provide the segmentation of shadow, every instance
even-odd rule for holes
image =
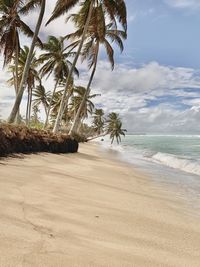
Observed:
[[[97,160],[95,161],[99,160],[99,157],[92,155],[87,154],[79,152],[77,153],[79,157],[79,158],[83,159],[92,160]]]

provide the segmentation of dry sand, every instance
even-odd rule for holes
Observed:
[[[19,267],[23,266],[68,267],[88,266],[123,267],[138,266],[147,267],[166,266],[185,267],[200,266],[200,219],[187,213],[187,208],[182,205],[178,197],[160,189],[146,177],[125,164],[112,159],[108,154],[101,152],[94,144],[85,144],[80,146],[80,153],[68,155],[58,155],[46,154],[25,156],[25,159],[6,159],[0,166],[0,267]]]

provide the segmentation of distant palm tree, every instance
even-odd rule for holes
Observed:
[[[48,41],[48,42],[43,45],[43,49],[45,52],[40,56],[39,61],[44,64],[40,70],[40,73],[42,77],[46,76],[47,74],[47,79],[52,73],[54,74],[55,84],[51,99],[50,100],[49,106],[47,110],[47,114],[46,118],[45,127],[47,126],[50,112],[51,106],[52,101],[58,85],[68,76],[69,70],[72,64],[69,60],[68,58],[75,54],[70,51],[67,52],[67,50],[64,46],[64,41],[62,37],[58,38],[54,36],[49,36]],[[78,71],[75,67],[74,72],[78,77],[79,73]]]
[[[104,131],[105,121],[104,117],[104,113],[103,109],[96,109],[93,115],[93,126],[94,130],[97,135],[101,135]]]
[[[74,119],[74,115],[75,117],[84,97],[84,105],[82,105],[82,107],[81,111],[79,115],[79,123],[85,119],[86,118],[88,118],[88,114],[92,114],[93,111],[95,107],[93,102],[90,100],[98,96],[100,96],[99,94],[87,95],[87,97],[85,100],[85,96],[86,88],[85,88],[81,86],[78,86],[74,88],[74,95],[73,95],[71,100],[70,107],[71,107],[69,112],[72,119]]]
[[[122,129],[122,124],[121,119],[120,119],[118,114],[113,112],[108,115],[106,130],[107,134],[111,135],[110,136],[111,142],[112,145],[112,142],[113,144],[115,137],[118,144],[121,142],[121,135],[125,136],[126,129]]]
[[[54,125],[59,109],[62,98],[63,93],[63,89],[60,90],[56,92],[55,93],[52,100],[51,108],[51,112],[50,117],[51,117],[51,121]],[[68,109],[67,108],[63,114],[62,118],[62,122],[65,124],[70,122],[71,117],[69,116],[71,116]]]
[[[30,68],[29,69],[28,76],[26,82],[27,87],[28,91],[27,109],[26,112],[26,122],[27,126],[30,120],[31,113],[32,97],[32,93],[34,86],[35,88],[35,83],[36,81],[40,82],[40,80],[39,75],[37,70],[38,64],[39,64],[37,59],[35,56],[35,51],[32,55]],[[16,78],[20,84],[20,82],[21,82],[25,66],[26,62],[29,52],[29,48],[26,46],[24,46],[24,48],[20,50],[20,55],[18,61],[18,77]],[[14,83],[14,78],[12,78],[8,81],[12,86]],[[13,70],[15,67],[16,66],[11,66],[10,69],[11,72],[13,72]]]
[[[19,109],[23,95],[25,88],[30,66],[31,65],[32,55],[33,55],[35,46],[38,40],[38,36],[39,32],[42,22],[45,10],[46,2],[46,0],[28,0],[26,4],[23,8],[22,12],[25,14],[29,13],[31,10],[38,6],[40,6],[40,11],[32,40],[32,41],[27,58],[22,77],[15,102],[9,117],[8,120],[9,123],[13,123],[19,110]],[[21,3],[23,1],[19,0],[10,0],[12,1]]]
[[[47,93],[45,89],[45,88],[42,84],[41,82],[34,90],[33,88],[33,96],[34,98],[33,103],[33,107],[37,106],[38,107],[42,104],[44,108],[46,116],[47,116],[48,110],[50,103],[49,103],[51,98],[49,90]]]
[[[126,15],[126,6],[124,0],[111,0],[113,1],[107,0],[87,0],[83,2],[79,0],[72,0],[68,1],[58,0],[55,8],[51,17],[48,22],[48,23],[66,13],[73,7],[77,4],[81,4],[80,14],[82,14],[82,18],[84,26],[83,32],[82,33],[82,37],[79,44],[78,49],[68,76],[66,82],[66,84],[59,111],[54,128],[54,132],[58,131],[61,118],[62,118],[62,114],[66,106],[65,102],[67,98],[68,101],[69,96],[67,96],[67,92],[71,76],[75,67],[81,51],[90,22],[92,16],[93,8],[96,6],[103,5],[104,10],[106,11],[106,15],[111,21],[117,25],[117,20],[123,26],[126,31],[127,26]]]

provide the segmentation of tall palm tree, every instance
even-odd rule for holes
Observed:
[[[106,131],[110,136],[111,142],[111,144],[113,144],[115,137],[118,144],[121,142],[121,135],[125,136],[126,129],[122,129],[122,123],[120,117],[119,119],[119,114],[113,112],[108,115]]]
[[[45,127],[47,126],[51,107],[52,100],[56,91],[58,85],[64,81],[65,77],[67,77],[70,68],[72,64],[68,58],[74,55],[71,51],[67,51],[67,49],[64,45],[64,41],[62,37],[58,38],[54,36],[49,36],[48,41],[48,42],[43,45],[43,49],[45,52],[40,56],[39,61],[44,64],[41,69],[40,73],[42,77],[47,76],[47,78],[53,73],[54,75],[55,83],[51,99],[50,100],[49,106],[47,110],[47,114],[46,118]],[[79,75],[79,71],[75,68],[74,70],[74,74]]]
[[[81,7],[80,14],[82,14],[82,19],[84,22],[84,28],[81,40],[79,44],[76,56],[74,59],[72,66],[67,79],[65,88],[60,107],[59,111],[54,128],[54,132],[57,132],[59,128],[60,120],[62,118],[62,114],[65,109],[66,103],[68,102],[69,96],[67,96],[67,89],[69,85],[70,79],[71,76],[75,67],[81,51],[89,25],[93,10],[94,7],[102,4],[106,13],[111,21],[117,25],[117,21],[123,26],[125,30],[127,29],[126,10],[125,0],[85,0],[83,3],[79,0],[58,0],[56,6],[50,19],[49,19],[48,23],[66,13],[74,6],[81,3]]]
[[[84,99],[84,105],[82,105],[82,107],[81,111],[79,115],[79,123],[85,119],[86,118],[88,118],[88,115],[92,113],[95,107],[93,102],[90,100],[98,96],[101,96],[98,94],[88,95],[86,99],[85,100],[85,96],[86,88],[85,88],[81,86],[78,86],[74,88],[74,95],[73,95],[71,100],[69,113],[72,120],[75,117],[83,100],[84,97],[85,101]]]
[[[28,0],[27,4],[26,5],[23,10],[24,13],[26,13],[30,11],[32,9],[39,5],[40,7],[40,11],[38,19],[34,33],[32,41],[27,58],[24,70],[20,84],[15,102],[9,117],[8,120],[9,123],[13,123],[18,112],[23,95],[25,89],[27,77],[28,77],[29,69],[31,64],[32,54],[33,56],[35,46],[37,42],[38,38],[39,31],[41,26],[45,10],[46,2],[46,0]],[[18,1],[22,2],[19,0],[17,0],[14,2]],[[15,0],[11,0],[13,1]]]
[[[101,135],[104,131],[105,120],[104,117],[104,113],[103,109],[96,109],[93,115],[93,126],[94,130],[97,135]]]
[[[94,77],[96,70],[99,52],[100,47],[103,46],[105,49],[113,71],[114,65],[114,51],[109,41],[114,42],[120,47],[121,53],[123,50],[123,43],[122,39],[126,39],[126,32],[122,30],[117,30],[114,23],[110,23],[105,26],[104,16],[105,16],[102,4],[93,10],[93,15],[91,20],[91,24],[89,26],[87,34],[85,39],[86,43],[83,48],[82,56],[83,60],[88,58],[89,69],[93,67],[89,81],[87,87],[85,94],[85,99],[90,92],[90,87]],[[75,133],[77,129],[79,120],[78,121],[79,114],[81,111],[81,104],[80,107],[75,118],[72,126],[70,130],[69,134]],[[68,38],[74,39],[81,36],[81,27],[83,30],[83,25],[76,25],[80,28],[73,34],[68,35]],[[80,21],[78,17],[79,15],[74,16],[75,21]],[[84,97],[83,99],[82,106],[84,103]]]
[[[15,69],[13,70],[13,74],[14,78],[18,76],[18,62],[20,50],[20,44],[19,31],[23,32],[27,37],[33,37],[34,33],[25,22],[21,19],[21,15],[23,15],[25,10],[29,11],[29,8],[25,2],[21,0],[11,0],[9,1],[5,0],[1,0],[0,3],[0,53],[3,53],[4,57],[4,66],[10,63],[15,54]],[[16,96],[18,92],[18,79],[16,79],[14,84]],[[42,42],[37,38],[38,43]]]
[[[36,81],[40,82],[40,80],[39,75],[37,70],[38,64],[39,64],[37,59],[35,56],[35,51],[32,55],[30,68],[29,69],[28,76],[26,82],[27,87],[28,91],[28,97],[26,115],[26,124],[28,124],[30,120],[31,111],[32,99],[32,93],[34,86],[35,88],[35,83]],[[18,77],[15,78],[20,83],[22,79],[25,66],[26,62],[29,52],[29,48],[26,46],[24,46],[24,48],[20,50],[20,55],[18,61]],[[11,78],[8,82],[12,85],[14,84],[14,78]],[[10,69],[11,72],[13,72],[13,70],[15,67],[16,66],[11,66]]]
[[[50,97],[50,93],[48,90],[46,93],[46,90],[44,86],[43,86],[41,82],[34,90],[33,88],[33,98],[34,96],[33,103],[33,107],[35,106],[39,107],[39,105],[43,105],[46,116],[47,116],[48,112],[48,110],[50,103],[51,95]]]

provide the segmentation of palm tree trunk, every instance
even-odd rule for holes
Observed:
[[[93,6],[93,1],[91,1],[87,18],[84,28],[81,41],[77,52],[72,65],[68,76],[66,82],[66,84],[63,95],[59,110],[55,123],[53,131],[56,134],[59,129],[60,123],[64,112],[68,103],[69,97],[70,97],[68,93],[68,96],[67,93],[71,78],[75,68],[77,62],[83,45],[85,38],[89,25],[92,14]]]
[[[8,119],[8,123],[13,123],[14,121],[20,106],[23,95],[25,89],[25,85],[27,80],[28,74],[30,67],[32,57],[35,46],[39,32],[42,22],[44,15],[46,3],[46,0],[41,0],[41,7],[40,12],[35,30],[32,42],[27,58],[22,78],[18,92],[13,108],[10,115]]]
[[[106,136],[108,133],[107,132],[102,134],[89,138],[91,139],[87,139],[87,141],[91,141],[98,138]]]
[[[52,101],[53,101],[53,98],[55,94],[58,84],[58,80],[59,81],[58,79],[55,84],[51,99],[50,98],[49,106],[46,112],[46,120],[44,125],[44,129],[47,127],[50,113]]]
[[[30,97],[30,88],[28,88],[28,96],[27,100],[26,113],[26,125],[28,125],[28,121],[29,111]]]
[[[18,86],[19,86],[18,81],[18,72],[19,56],[19,46],[17,41],[16,47],[15,62],[15,75],[13,74],[15,88],[16,96],[17,98],[18,90],[19,89]],[[20,113],[19,108],[15,119],[15,123],[18,124],[20,121]]]
[[[84,96],[79,107],[77,112],[73,123],[71,128],[69,132],[69,135],[73,135],[72,134],[77,132],[77,129],[80,122],[80,115],[84,107],[84,105],[90,92],[90,87],[93,80],[96,69],[97,63],[97,59],[98,55],[97,53],[94,66],[88,83]]]
[[[31,116],[32,102],[32,88],[30,88],[30,94],[29,107],[28,121],[28,126],[30,123]]]

